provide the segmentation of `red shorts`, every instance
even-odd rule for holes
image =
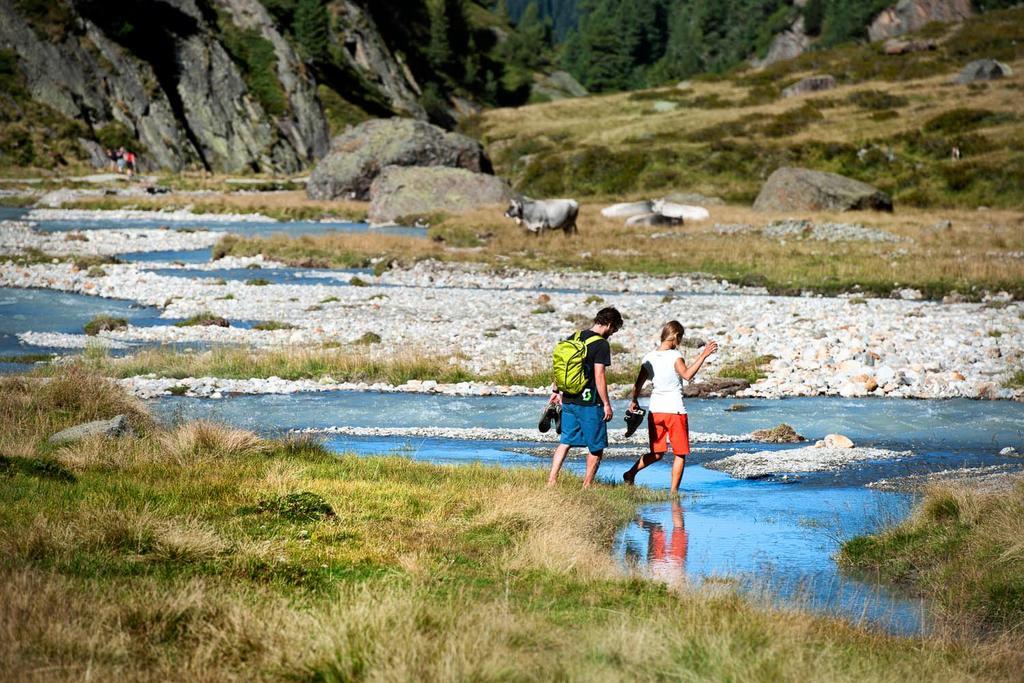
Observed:
[[[687,415],[670,413],[649,413],[648,423],[650,447],[653,453],[664,453],[668,450],[667,441],[671,442],[673,455],[686,455],[690,453]]]

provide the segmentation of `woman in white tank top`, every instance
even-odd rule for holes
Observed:
[[[677,493],[685,466],[685,456],[690,453],[687,415],[683,399],[683,380],[690,381],[696,374],[706,359],[719,348],[714,341],[707,343],[692,365],[688,366],[677,348],[684,335],[684,327],[676,320],[666,323],[661,332],[661,343],[658,349],[647,354],[644,358],[633,388],[630,410],[636,410],[639,393],[649,378],[653,385],[648,413],[648,424],[650,451],[637,460],[632,467],[622,475],[626,483],[632,485],[639,470],[661,459],[667,451],[669,441],[675,456],[672,469],[671,490]]]

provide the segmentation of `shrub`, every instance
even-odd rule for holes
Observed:
[[[72,262],[75,267],[80,270],[87,270],[96,266],[119,264],[123,262],[115,256],[105,255],[85,255],[75,257]]]
[[[316,521],[335,517],[336,513],[330,505],[320,495],[306,491],[270,498],[262,499],[257,503],[256,510],[261,513],[270,513],[291,521]]]
[[[229,321],[223,317],[217,316],[209,312],[202,312],[184,320],[178,321],[175,325],[179,327],[194,326],[209,326],[230,327]]]
[[[798,108],[787,111],[774,117],[775,118],[761,129],[767,137],[783,137],[792,135],[799,132],[812,123],[824,119],[822,112],[812,105],[805,104]]]
[[[139,144],[133,131],[129,129],[126,125],[118,121],[113,121],[95,130],[95,134],[97,142],[106,149],[116,149],[122,146],[136,152],[140,152]]]
[[[368,345],[377,344],[382,341],[382,337],[376,333],[368,331],[354,341],[354,344],[361,345]]]
[[[879,111],[878,110],[894,109],[906,106],[909,102],[907,98],[877,90],[862,90],[851,93],[847,98],[848,102],[863,109]]]
[[[930,132],[938,132],[955,135],[971,129],[990,124],[997,116],[993,111],[982,109],[956,108],[935,116],[924,123],[923,130]]]
[[[98,278],[99,277],[107,277],[107,272],[100,266],[93,266],[88,269],[87,274],[88,277]]]
[[[84,326],[84,332],[90,336],[95,336],[101,332],[112,331],[127,328],[128,324],[127,320],[123,318],[117,318],[107,315],[100,315],[87,322]]]
[[[266,286],[271,284],[271,282],[264,278],[255,278],[246,280],[244,284],[250,286]]]
[[[285,330],[296,329],[295,325],[286,322],[276,321],[262,321],[253,325],[253,329],[262,331]]]
[[[28,476],[54,480],[74,484],[77,480],[73,473],[57,461],[48,459],[11,457],[0,455],[0,475],[12,476],[18,473]]]
[[[4,157],[10,164],[25,167],[32,166],[36,159],[36,151],[30,131],[27,127],[21,124],[11,124],[0,130],[0,156]]]

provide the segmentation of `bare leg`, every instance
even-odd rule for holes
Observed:
[[[684,471],[685,465],[685,455],[675,455],[672,469],[671,484],[671,491],[675,493],[679,488]]]
[[[600,451],[596,453],[587,453],[586,471],[583,483],[583,488],[590,488],[594,481],[601,462],[603,451]]]
[[[640,457],[633,465],[630,469],[623,473],[623,479],[627,484],[632,485],[636,475],[640,470],[662,459],[664,453],[656,453],[650,452]]]
[[[554,451],[553,458],[548,480],[548,486],[552,487],[556,484],[559,471],[569,450],[570,446],[563,444],[559,444]]]

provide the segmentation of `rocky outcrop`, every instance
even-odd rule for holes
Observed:
[[[927,24],[933,22],[958,22],[970,17],[973,13],[971,0],[900,0],[897,4],[880,12],[868,28],[868,36],[872,42],[891,38],[921,29]]]
[[[369,197],[371,184],[385,166],[436,166],[457,167],[480,173],[491,173],[491,162],[479,143],[465,136],[448,132],[431,124],[410,119],[394,118],[369,120],[331,141],[331,151],[316,166],[307,185],[307,195],[314,199],[329,199],[341,197],[364,199]]]
[[[399,54],[394,52],[388,47],[370,14],[357,3],[349,0],[334,3],[334,9],[338,12],[336,22],[340,52],[355,71],[387,97],[393,110],[405,113],[419,119],[426,120],[427,116],[419,101],[422,91],[412,73]]]
[[[954,83],[965,84],[980,81],[993,80],[1011,76],[1013,72],[1010,66],[1001,62],[991,59],[983,59],[970,62],[953,80]]]
[[[370,223],[381,224],[394,222],[401,218],[410,219],[444,211],[463,211],[486,205],[506,203],[513,195],[512,190],[505,181],[495,176],[471,171],[462,168],[389,166],[383,169],[372,184],[369,217]]]
[[[892,210],[891,197],[866,183],[837,174],[790,167],[784,167],[777,170],[769,177],[754,203],[754,209],[760,211],[803,211]]]
[[[807,35],[803,15],[797,17],[791,26],[774,37],[767,53],[763,59],[751,59],[751,64],[756,68],[761,68],[769,66],[778,62],[794,58],[804,53],[811,44],[811,37]]]
[[[70,5],[73,21],[61,37],[40,36],[16,9],[12,0],[0,0],[0,43],[16,52],[32,98],[96,130],[113,121],[125,125],[143,146],[144,156],[164,168],[176,170],[193,164],[224,171],[260,170],[296,171],[327,150],[326,124],[315,95],[314,84],[304,73],[299,58],[275,28],[259,0],[215,0],[214,5],[241,30],[251,29],[273,45],[277,66],[275,75],[284,93],[285,111],[277,117],[267,112],[249,90],[239,66],[232,60],[219,40],[217,20],[205,3],[202,7],[192,0],[165,0],[159,3],[123,4],[123,22],[113,26],[111,16],[96,4]]]
[[[130,427],[126,415],[119,415],[109,420],[99,420],[77,425],[58,432],[49,437],[48,442],[54,445],[63,444],[93,437],[115,437],[130,432]]]
[[[787,98],[807,93],[817,92],[832,89],[838,86],[836,80],[832,75],[819,75],[805,78],[794,84],[782,90],[782,96]]]
[[[540,74],[535,74],[531,94],[553,101],[576,97],[582,97],[588,94],[586,88],[575,79],[572,75],[565,71],[555,71],[548,75]]]

